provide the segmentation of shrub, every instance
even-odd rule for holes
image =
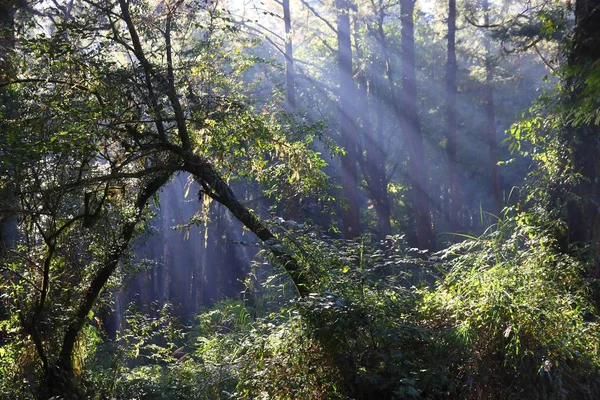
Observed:
[[[528,226],[518,217],[500,221],[479,238],[471,238],[442,252],[442,257],[449,260],[450,271],[434,290],[426,290],[421,309],[423,321],[431,328],[439,331],[449,343],[448,351],[454,346],[462,359],[457,378],[461,381],[463,396],[471,398],[523,398],[574,399],[599,398],[598,384],[600,360],[598,350],[599,327],[583,276],[584,264],[557,251],[554,239],[547,232]]]

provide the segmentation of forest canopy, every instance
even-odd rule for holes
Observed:
[[[595,0],[555,1],[435,0],[285,0],[240,2],[223,0],[4,0],[0,6],[0,399],[196,399],[245,398],[302,399],[594,399],[600,397],[600,179],[600,91],[600,3]]]

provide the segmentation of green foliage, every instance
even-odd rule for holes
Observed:
[[[14,318],[0,321],[0,377],[0,398],[3,399],[9,394],[14,398],[31,399],[35,399],[35,392],[37,376],[40,373],[39,368],[34,362],[35,358],[35,350],[31,344],[18,335],[20,329],[18,321]]]
[[[296,312],[283,310],[279,315],[275,314],[258,321],[251,330],[244,335],[241,350],[238,357],[239,372],[237,387],[233,397],[248,399],[263,398],[286,399],[305,399],[344,398],[338,387],[340,379],[337,366],[317,340],[311,338],[306,324]]]
[[[532,157],[538,167],[529,177],[525,200],[529,211],[502,218],[482,236],[467,240],[433,256],[405,247],[401,236],[389,237],[381,244],[366,236],[356,241],[340,241],[313,227],[279,219],[270,226],[281,241],[265,248],[294,258],[312,286],[310,295],[298,300],[286,273],[255,270],[242,301],[226,300],[198,315],[192,326],[182,326],[168,306],[148,314],[129,312],[116,339],[105,338],[100,319],[85,310],[72,357],[75,378],[88,398],[200,399],[225,398],[313,399],[508,398],[597,398],[600,361],[598,340],[600,329],[583,276],[588,264],[557,251],[556,232],[565,233],[564,204],[581,200],[567,189],[583,179],[572,163],[572,129],[599,125],[600,67],[564,68],[557,75],[563,82],[580,81],[582,88],[575,103],[567,103],[571,88],[559,85],[530,110],[533,115],[512,127],[509,149]],[[121,11],[80,3],[62,23],[59,3],[41,5],[57,15],[50,33],[38,21],[19,31],[14,82],[5,89],[16,101],[0,105],[3,129],[0,176],[0,188],[18,198],[21,209],[20,242],[1,259],[0,394],[9,398],[37,398],[45,384],[43,366],[58,358],[67,326],[78,318],[78,305],[87,299],[91,282],[124,243],[118,231],[139,212],[130,201],[156,169],[181,168],[177,152],[183,140],[177,122],[186,126],[191,142],[188,150],[228,180],[258,181],[264,194],[275,200],[274,208],[311,198],[319,203],[332,200],[325,162],[313,146],[324,130],[337,131],[337,122],[313,125],[283,114],[276,87],[273,100],[255,101],[252,96],[263,76],[255,70],[261,58],[248,54],[258,42],[237,36],[239,29],[228,12],[199,2],[127,1],[150,69],[146,70],[123,20],[112,24]],[[534,24],[526,18],[496,33],[524,48],[564,34],[569,20],[561,6],[542,10]],[[416,28],[422,81],[433,87],[442,81],[445,45],[440,30],[427,21]],[[362,32],[355,40],[364,54],[359,67],[375,83],[401,60],[396,54],[385,67],[376,50],[375,19],[362,21],[365,3],[356,17]],[[335,35],[318,35],[296,50],[295,59],[310,59],[304,66],[325,83],[335,63]],[[405,167],[402,144],[397,138],[396,120],[387,103],[376,113],[390,166],[381,159],[385,177]],[[424,95],[424,130],[438,171],[446,167],[437,152],[446,148],[446,138],[434,135],[445,128],[439,101]],[[464,93],[478,93],[485,76],[473,27],[463,29],[470,76],[461,83]],[[321,117],[337,112],[330,85],[323,84],[324,94],[298,90]],[[407,212],[403,194],[411,183],[396,178],[387,185],[393,202],[394,225],[400,225]],[[398,7],[393,3],[381,28],[390,47],[399,47]],[[135,271],[123,249],[111,280],[100,289],[119,285]],[[512,85],[501,86],[513,70],[497,61],[496,97],[513,89]],[[173,118],[174,97],[185,110],[183,118]],[[483,102],[476,94],[469,99],[476,110]],[[163,23],[176,15],[167,35]],[[465,129],[480,132],[480,121]],[[599,145],[593,131],[588,145]],[[468,160],[464,169],[481,169]],[[433,179],[429,186],[446,187]],[[261,77],[248,84],[251,73]],[[144,231],[142,220],[135,233]]]
[[[418,297],[409,285],[431,274],[432,267],[410,256],[403,250],[401,237],[392,238],[379,250],[366,239],[357,242],[328,239],[306,226],[295,226],[283,223],[279,228],[285,232],[289,252],[302,258],[315,278],[315,292],[305,298],[285,303],[286,295],[270,293],[287,289],[279,277],[267,279],[263,285],[253,287],[257,297],[267,300],[252,310],[260,316],[245,328],[220,330],[213,340],[203,339],[213,355],[228,354],[227,365],[236,365],[237,390],[234,397],[288,399],[349,398],[417,398],[427,390],[438,393],[450,390],[451,386],[435,356],[440,353],[427,328],[418,327],[415,312]],[[202,320],[239,319],[239,312],[232,306],[226,315],[222,309],[205,315]],[[261,318],[262,310],[270,310]]]
[[[122,332],[115,341],[105,339],[100,345],[95,328],[85,329],[79,353],[90,398],[188,399],[193,398],[289,399],[456,398],[494,398],[591,399],[599,393],[594,385],[600,374],[598,339],[600,326],[589,301],[588,289],[580,274],[585,265],[556,251],[555,241],[546,229],[530,225],[528,215],[523,213],[499,221],[483,235],[457,244],[427,260],[419,253],[405,248],[401,237],[390,237],[380,245],[365,238],[355,242],[330,239],[308,227],[284,222],[278,225],[289,252],[303,257],[304,264],[315,278],[315,291],[303,299],[294,299],[281,276],[250,280],[254,285],[246,291],[246,301],[226,300],[199,314],[191,326],[183,326],[173,316],[169,306],[151,314],[129,312]],[[4,371],[15,358],[16,343],[3,347],[7,362],[0,364]],[[445,269],[445,276],[433,287],[422,284],[435,281]],[[4,383],[6,390],[17,390],[8,383]]]
[[[21,327],[10,335],[11,345],[3,349],[13,360],[12,342],[38,355],[27,358],[26,371],[35,371],[37,389],[52,385],[55,362],[70,376],[65,383],[86,386],[82,378],[101,334],[89,325],[95,322],[89,311],[109,286],[122,284],[135,270],[129,261],[129,243],[144,230],[149,216],[146,202],[178,171],[184,169],[183,155],[208,168],[211,181],[237,179],[248,181],[257,178],[274,198],[282,198],[276,188],[286,183],[290,195],[322,194],[328,185],[321,158],[311,147],[317,128],[300,137],[278,115],[281,109],[271,102],[262,109],[257,108],[242,77],[258,60],[238,50],[256,43],[236,37],[237,28],[227,12],[191,0],[165,7],[144,0],[103,6],[87,3],[63,9],[59,2],[45,5],[53,17],[50,24],[42,13],[32,16],[31,29],[19,29],[16,34],[19,64],[8,86],[19,100],[3,123],[0,181],[2,205],[18,214],[19,241],[5,254],[2,246],[0,293],[12,328]],[[142,342],[129,344],[139,352],[120,355],[125,359],[152,357],[167,362],[168,344]],[[142,330],[131,334],[142,339],[152,333]],[[11,369],[10,379],[21,377],[22,373]],[[145,324],[127,322],[134,331]],[[203,188],[205,193],[216,189],[207,184]],[[11,204],[4,204],[5,197],[11,197]],[[152,332],[159,327],[149,324]],[[59,393],[62,388],[48,389]]]
[[[127,317],[125,331],[117,341],[100,346],[88,375],[96,397],[167,399],[202,398],[338,399],[355,398],[418,398],[423,393],[443,393],[453,389],[437,357],[441,353],[428,328],[419,326],[416,312],[418,297],[408,286],[413,278],[430,275],[432,266],[420,263],[403,250],[401,238],[390,238],[387,245],[378,250],[367,241],[357,242],[319,239],[313,230],[295,230],[294,240],[298,249],[313,244],[315,252],[305,262],[319,257],[321,261],[317,290],[324,289],[300,300],[289,299],[286,286],[277,284],[281,277],[271,278],[251,289],[253,302],[225,301],[200,314],[191,329],[178,325],[165,309],[155,317],[136,313]],[[174,353],[186,355],[182,358],[174,357]]]
[[[181,399],[213,397],[205,389],[206,384],[205,379],[207,375],[201,362],[190,353],[190,348],[184,327],[172,316],[172,307],[168,305],[158,310],[155,316],[134,311],[135,308],[133,304],[124,321],[126,329],[113,341],[107,341],[99,347],[95,355],[95,361],[86,373],[90,386],[89,392],[93,394],[91,398],[108,398]]]
[[[586,284],[582,278],[583,265],[575,259],[557,251],[555,240],[549,232],[518,222],[524,220],[521,214],[512,219],[500,220],[482,236],[453,246],[440,254],[449,260],[450,271],[434,290],[425,291],[423,303],[420,309],[429,326],[441,333],[446,331],[445,339],[461,353],[459,376],[465,395],[476,393],[480,397],[505,398],[596,398],[598,388],[592,384],[600,375],[600,363],[598,341],[600,329]]]

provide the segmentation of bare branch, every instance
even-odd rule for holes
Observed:
[[[303,5],[314,15],[326,24],[332,31],[333,32],[337,34],[337,30],[335,26],[326,19],[318,12],[305,0],[300,0]]]

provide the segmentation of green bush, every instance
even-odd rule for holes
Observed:
[[[444,251],[441,256],[449,260],[450,271],[434,290],[426,290],[421,308],[423,322],[444,336],[448,343],[449,354],[454,347],[459,355],[458,379],[461,383],[463,395],[468,398],[573,399],[599,398],[599,327],[583,276],[584,266],[576,260],[557,251],[554,239],[546,232],[519,222],[525,219],[518,217],[501,221],[480,237],[467,240]]]
[[[269,278],[256,272],[246,293],[246,300],[226,300],[201,313],[188,328],[172,317],[168,306],[152,317],[141,313],[128,313],[127,328],[117,341],[98,344],[99,337],[93,329],[84,331],[89,339],[81,340],[82,368],[88,376],[88,398],[185,399],[586,399],[599,398],[600,362],[598,338],[600,330],[592,305],[582,263],[557,251],[552,235],[528,225],[523,215],[502,220],[480,237],[466,240],[432,256],[404,248],[401,237],[388,238],[387,243],[371,243],[366,237],[358,241],[329,240],[308,230],[288,233],[287,251],[298,257],[314,279],[314,292],[301,299],[292,297],[286,276],[276,273]]]

